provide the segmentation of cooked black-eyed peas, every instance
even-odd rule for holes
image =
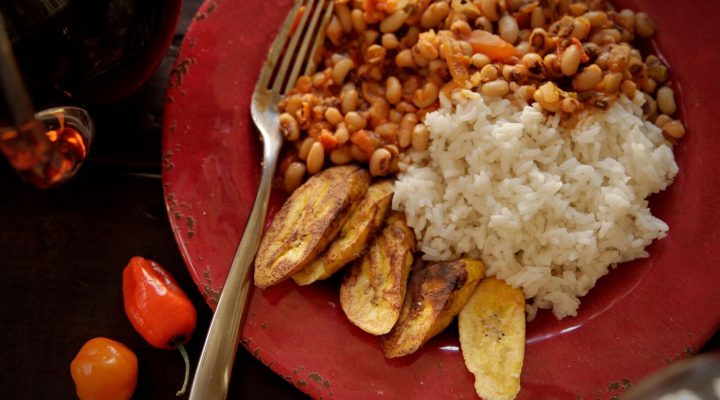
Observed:
[[[336,129],[334,133],[334,137],[338,145],[342,145],[346,143],[349,139],[350,138],[350,134],[348,130],[344,121],[339,123],[338,122]]]
[[[342,115],[339,110],[335,107],[328,107],[324,112],[324,118],[331,124],[335,126],[339,124],[341,121],[342,123],[344,119]]]
[[[571,45],[565,49],[560,58],[561,72],[566,76],[572,76],[576,73],[581,62],[581,49],[576,45]]]
[[[657,86],[657,82],[652,78],[646,78],[642,83],[642,90],[647,93],[649,94],[653,94],[656,92]]]
[[[404,49],[397,53],[395,58],[395,62],[398,68],[413,68],[416,66],[411,49]]]
[[[436,28],[448,15],[450,11],[450,8],[447,2],[441,1],[430,4],[426,10],[422,13],[421,22],[421,26],[426,29],[432,28]]]
[[[543,57],[536,53],[528,53],[523,56],[521,61],[526,67],[530,73],[536,76],[543,76],[544,70]]]
[[[574,16],[580,16],[587,12],[588,8],[588,5],[584,3],[573,3],[569,5],[569,13]]]
[[[573,98],[569,97],[566,97],[562,99],[560,106],[561,110],[565,113],[571,114],[573,113],[578,109],[579,105],[579,101]]]
[[[399,45],[399,41],[396,35],[392,33],[386,33],[382,35],[381,39],[381,43],[384,48],[388,50],[392,50],[396,49]]]
[[[376,44],[372,44],[366,49],[365,56],[365,62],[372,64],[379,64],[384,61],[387,50],[380,45]]]
[[[301,185],[304,179],[306,171],[306,165],[302,162],[296,162],[291,163],[288,167],[285,173],[284,180],[284,187],[286,191],[291,192],[293,191]]]
[[[384,176],[388,174],[392,157],[392,154],[387,149],[383,148],[379,148],[374,151],[370,159],[369,164],[369,171],[372,176]]]
[[[385,88],[385,95],[388,102],[392,104],[398,104],[402,98],[402,86],[399,79],[395,76],[391,76],[387,78]]]
[[[523,63],[519,63],[515,65],[504,65],[502,71],[502,77],[508,82],[520,82],[525,80],[529,74],[527,67]]]
[[[606,45],[617,43],[621,42],[622,36],[619,30],[615,29],[603,29],[596,32],[591,35],[590,40],[591,42],[601,46]]]
[[[431,142],[424,122],[425,116],[439,107],[439,100],[459,88],[470,89],[485,96],[536,105],[545,112],[562,113],[561,124],[576,123],[582,112],[594,107],[607,109],[615,99],[625,96],[641,104],[644,118],[654,122],[671,142],[685,135],[685,127],[675,117],[678,106],[671,87],[673,83],[667,65],[656,55],[643,55],[635,45],[655,34],[656,26],[646,13],[625,9],[616,12],[605,0],[560,0],[552,1],[502,0],[381,2],[336,0],[334,12],[326,29],[326,42],[320,55],[317,73],[299,78],[295,86],[280,102],[279,130],[291,145],[290,166],[285,169],[284,184],[291,191],[303,180],[327,166],[355,162],[367,165],[374,177],[395,174],[405,151],[425,151]],[[498,52],[502,46],[510,52]]]
[[[494,32],[492,21],[488,18],[484,16],[479,16],[475,21],[475,25],[477,29],[483,30],[487,32],[492,33]]]
[[[439,58],[439,51],[436,43],[434,43],[435,39],[435,34],[431,31],[431,32],[421,34],[415,47],[418,53],[424,57],[429,60],[433,60]]]
[[[356,109],[358,104],[359,98],[359,94],[356,89],[351,89],[346,91],[342,97],[341,104],[341,108],[344,115]]]
[[[315,174],[321,170],[324,162],[324,148],[322,143],[316,141],[312,145],[308,153],[306,162],[307,166],[307,169],[310,174]]]
[[[656,96],[658,109],[663,113],[671,116],[675,114],[676,110],[676,103],[674,97],[674,93],[672,89],[667,86],[663,86],[657,90],[657,94]]]
[[[413,129],[411,137],[411,145],[414,150],[422,151],[427,149],[429,145],[429,132],[424,124],[417,124]]]
[[[439,89],[436,85],[431,82],[427,82],[422,88],[416,90],[413,97],[413,104],[419,108],[424,108],[428,107],[434,103],[438,98],[439,93]]]
[[[335,84],[339,85],[343,83],[346,77],[351,70],[355,66],[352,60],[348,58],[344,58],[337,62],[333,68],[332,73],[332,77]]]
[[[668,69],[662,61],[657,57],[653,55],[649,55],[645,60],[645,64],[647,67],[647,72],[648,76],[654,80],[659,83],[664,83],[668,78]],[[638,62],[642,65],[641,61]]]
[[[560,109],[561,101],[560,94],[558,89],[556,85],[552,82],[547,82],[539,87],[534,93],[534,98],[539,104],[543,108],[554,113]]]
[[[498,78],[498,71],[496,66],[494,65],[486,65],[480,70],[479,74],[480,82],[484,82],[482,83],[488,82],[494,80]]]
[[[497,21],[500,17],[500,5],[498,0],[480,0],[480,8],[482,12],[483,16],[487,17],[490,21]]]
[[[350,152],[353,159],[357,161],[362,163],[366,163],[369,161],[369,157],[366,152],[363,151],[360,147],[355,144],[352,144],[350,148]]]
[[[518,87],[515,91],[516,95],[520,98],[524,99],[527,102],[531,102],[534,98],[534,92],[535,92],[537,88],[533,85],[521,85],[523,86],[518,86]]]
[[[686,131],[684,126],[681,121],[677,120],[673,120],[663,125],[662,129],[665,134],[670,137],[674,139],[679,139],[684,136]]]
[[[602,28],[606,26],[608,22],[608,17],[606,12],[600,11],[590,11],[586,13],[585,12],[584,16],[590,24],[591,28]]]
[[[485,66],[491,63],[492,61],[488,56],[482,53],[475,53],[471,58],[472,65],[476,68],[481,69]]]
[[[362,129],[366,128],[367,121],[364,117],[357,112],[351,111],[345,114],[344,121],[346,125],[349,132],[355,132]]]
[[[643,93],[645,100],[642,106],[643,112],[643,116],[648,119],[649,119],[656,115],[657,109],[657,103],[655,99],[651,95],[647,93]]]
[[[621,92],[627,96],[629,98],[634,98],[636,94],[637,88],[636,83],[631,80],[626,80],[621,83]]]
[[[573,20],[572,27],[571,36],[579,40],[584,40],[590,31],[592,27],[591,23],[587,18],[583,17],[578,17]]]
[[[352,23],[351,12],[347,4],[335,4],[335,13],[337,17],[341,27],[344,34],[349,34],[353,28]]]
[[[547,33],[543,28],[539,27],[534,29],[531,34],[529,38],[530,45],[532,50],[537,53],[543,53],[550,48],[551,43],[549,37]]]
[[[351,21],[353,28],[356,33],[361,34],[368,28],[365,22],[362,9],[354,8],[351,13]]]
[[[656,30],[654,23],[645,12],[640,12],[635,15],[635,33],[641,37],[648,38],[654,36]]]
[[[401,28],[407,17],[406,11],[402,10],[397,10],[392,13],[382,20],[380,24],[380,31],[384,33],[391,33],[395,32]]]
[[[300,136],[300,130],[297,121],[288,113],[284,113],[280,115],[279,120],[280,131],[283,136],[289,141],[297,141]]]
[[[330,159],[333,164],[339,165],[343,165],[348,163],[352,161],[353,157],[350,151],[350,146],[342,146],[331,151],[330,155]]]
[[[634,31],[635,27],[635,12],[629,9],[622,9],[615,17],[615,21],[627,31]]]
[[[514,44],[518,40],[519,30],[518,24],[516,19],[510,15],[506,13],[498,22],[498,33],[501,38],[510,44]]]
[[[472,30],[471,26],[466,21],[462,20],[458,20],[454,22],[453,22],[451,26],[450,27],[450,31],[454,33],[455,35],[460,36],[464,36],[470,34]]]
[[[339,45],[342,39],[343,33],[341,24],[338,18],[335,15],[331,20],[327,26],[326,31],[326,37],[335,45]]]
[[[498,79],[493,81],[488,82],[482,85],[481,89],[481,93],[486,96],[495,97],[501,97],[507,94],[510,90],[509,85],[507,81],[502,79]]]
[[[398,132],[399,128],[399,124],[392,122],[385,122],[375,127],[374,131],[382,138],[387,142],[393,142]]]
[[[578,74],[577,74],[573,80],[573,88],[578,91],[582,91],[591,90],[602,80],[602,71],[597,64],[593,64],[586,67]]]
[[[622,79],[622,74],[618,72],[607,72],[604,76],[598,85],[598,89],[603,92],[610,94],[616,93],[619,90]]]
[[[546,78],[558,78],[562,76],[562,67],[560,59],[555,53],[549,53],[544,56],[543,62],[545,73]]]
[[[672,121],[672,118],[665,114],[661,114],[656,117],[654,124],[658,127],[662,129],[666,124]]]
[[[298,157],[302,160],[307,160],[308,156],[309,153],[312,146],[315,142],[315,139],[309,137],[304,139],[299,148],[298,153]]]
[[[531,28],[540,28],[544,26],[545,18],[544,11],[542,7],[537,7],[531,11],[531,19],[530,24]]]

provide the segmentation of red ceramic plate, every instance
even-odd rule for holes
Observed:
[[[717,133],[720,52],[716,43],[714,20],[720,13],[720,2],[689,2],[681,6],[671,1],[635,0],[625,5],[648,12],[660,28],[658,44],[682,90],[680,100],[689,132],[676,149],[680,172],[670,189],[652,199],[653,211],[671,226],[669,236],[650,246],[651,258],[624,264],[601,280],[589,296],[583,298],[579,316],[558,321],[544,311],[528,326],[527,347],[520,398],[590,399],[615,397],[647,374],[695,351],[717,330],[720,320],[720,213],[716,212],[720,197],[718,157],[720,137]],[[167,206],[178,242],[192,276],[210,305],[217,300],[258,186],[260,145],[249,114],[250,96],[268,48],[292,0],[228,2],[217,0],[204,3],[187,35],[168,90],[164,135],[164,180]],[[475,398],[472,375],[465,369],[454,328],[432,340],[419,353],[397,360],[385,360],[376,339],[349,324],[338,304],[337,283],[332,281],[301,288],[290,282],[269,289],[252,291],[248,318],[241,335],[246,348],[281,375],[315,398],[358,399],[377,398],[400,399]],[[283,197],[275,194],[271,202],[276,210]]]

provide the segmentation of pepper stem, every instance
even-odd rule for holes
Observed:
[[[185,372],[184,381],[182,387],[176,394],[176,396],[182,396],[185,394],[187,386],[189,379],[189,374],[190,364],[189,357],[186,350],[182,344],[177,347],[185,363]]]

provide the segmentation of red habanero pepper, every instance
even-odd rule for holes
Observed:
[[[123,295],[125,312],[136,331],[152,346],[162,349],[179,349],[186,364],[185,379],[183,386],[177,395],[182,395],[185,391],[189,375],[189,359],[183,346],[191,337],[197,323],[197,313],[194,305],[178,285],[174,278],[156,262],[139,257],[133,257],[123,271]]]

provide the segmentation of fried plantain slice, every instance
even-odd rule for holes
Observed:
[[[393,328],[391,332],[383,338],[382,346],[385,356],[389,358],[399,357],[410,354],[418,350],[423,344],[446,328],[469,300],[483,275],[485,268],[481,261],[469,259],[462,259],[433,264],[410,272],[408,290],[398,322]]]
[[[350,214],[351,206],[363,197],[367,191],[370,178],[367,171],[357,166],[349,166],[329,168],[311,178],[294,192],[276,215],[261,242],[255,261],[255,284],[259,287],[264,288],[279,283],[306,265],[333,240]]]
[[[520,377],[524,358],[526,321],[525,314],[525,302],[522,290],[511,287],[499,279],[490,278],[480,282],[475,292],[459,315],[459,333],[462,352],[466,365],[475,378],[475,388],[478,395],[485,400],[501,400],[514,399],[520,389]]]
[[[367,253],[350,268],[345,275],[340,290],[340,303],[346,315],[351,322],[366,332],[376,335],[381,335],[390,331],[396,322],[401,310],[406,291],[408,274],[413,261],[413,252],[415,248],[415,239],[413,233],[407,225],[403,213],[393,212],[388,217],[384,228],[370,243]]]
[[[387,214],[393,194],[393,183],[387,180],[372,184],[364,197],[353,211],[342,227],[340,232],[324,253],[298,272],[291,276],[298,285],[307,285],[319,280],[327,279],[342,267],[358,258],[366,248],[369,237],[380,227]]]

